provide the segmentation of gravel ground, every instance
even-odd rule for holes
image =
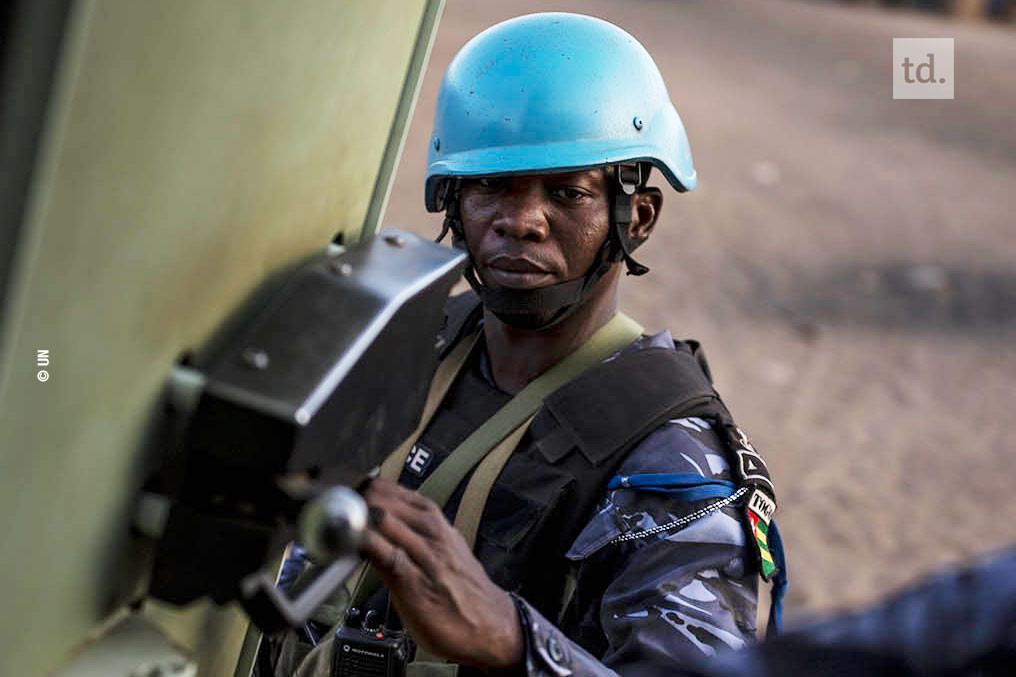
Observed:
[[[654,272],[625,283],[624,308],[648,327],[704,341],[721,394],[769,461],[781,495],[780,523],[792,565],[788,617],[866,603],[936,568],[1016,541],[1016,494],[1013,490],[1016,387],[1016,218],[1016,32],[1011,28],[880,9],[796,0],[589,1],[554,2],[553,9],[589,13],[618,23],[642,41],[657,60],[692,138],[700,189],[681,196],[668,190],[661,225],[640,256]],[[425,153],[439,79],[452,55],[471,35],[504,18],[548,8],[545,3],[448,1],[384,223],[436,234],[441,218],[425,213],[422,202]],[[892,37],[954,37],[956,54],[956,100],[894,101],[891,97]]]

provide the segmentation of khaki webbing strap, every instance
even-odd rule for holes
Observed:
[[[479,524],[488,498],[494,483],[506,464],[509,458],[521,440],[535,416],[534,414],[492,450],[477,467],[466,487],[457,512],[454,526],[464,538],[471,550],[474,548]]]
[[[419,425],[401,445],[384,460],[381,466],[380,476],[393,481],[397,481],[407,457],[413,446],[425,430],[438,407],[477,343],[480,335],[479,331],[459,342],[455,347],[439,365],[432,380]]]
[[[643,334],[643,327],[622,313],[618,313],[599,329],[576,350],[561,360],[531,382],[463,441],[437,468],[418,489],[419,493],[431,499],[443,507],[464,477],[495,448],[526,421],[536,414],[542,405],[544,398],[589,368],[604,361]],[[380,579],[373,567],[369,567],[357,588],[353,603],[360,606],[380,585]],[[400,446],[399,452],[406,446],[402,459],[412,445],[408,440]],[[445,392],[455,378],[453,373],[445,387]],[[469,353],[468,349],[461,359],[463,364]],[[386,465],[396,453],[385,459]]]

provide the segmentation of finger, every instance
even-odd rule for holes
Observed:
[[[415,538],[392,534],[422,570],[432,579],[440,578],[448,567],[456,569],[464,562],[474,559],[472,550],[462,537],[448,521],[442,512],[433,501],[414,492],[387,481],[378,481],[375,488],[364,497],[369,504],[383,509],[386,514],[397,519],[387,527],[399,530],[399,522],[419,537]]]
[[[364,496],[368,504],[391,513],[426,540],[438,540],[449,537],[454,530],[448,522],[441,510],[433,501],[421,495],[390,482],[376,481]]]
[[[388,508],[382,508],[374,513],[381,516],[370,531],[377,533],[392,545],[401,548],[414,564],[428,574],[433,574],[437,566],[435,555],[437,540],[426,537],[408,525],[393,502],[387,502]]]
[[[406,554],[403,548],[387,539],[382,535],[374,531],[367,531],[362,542],[362,551],[378,572],[388,588],[394,590],[408,587],[412,589],[417,587],[422,574],[419,569]]]
[[[385,513],[384,509],[380,507],[368,505],[368,527],[373,528],[379,524]]]

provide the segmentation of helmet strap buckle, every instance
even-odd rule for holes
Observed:
[[[614,167],[617,185],[612,197],[611,225],[610,240],[615,250],[614,260],[624,260],[628,274],[638,276],[649,272],[649,268],[638,262],[631,256],[631,252],[642,242],[630,239],[628,230],[633,218],[632,198],[642,184],[642,166],[638,163],[631,164],[619,164]]]
[[[634,195],[642,183],[642,166],[637,162],[632,164],[619,164],[616,168],[616,175],[621,192],[629,196]]]

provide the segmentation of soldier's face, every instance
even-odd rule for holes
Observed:
[[[478,275],[487,286],[525,289],[545,286],[579,278],[591,267],[597,251],[607,237],[609,222],[608,174],[603,168],[559,174],[495,177],[464,180],[461,187],[460,213],[467,243]]]

